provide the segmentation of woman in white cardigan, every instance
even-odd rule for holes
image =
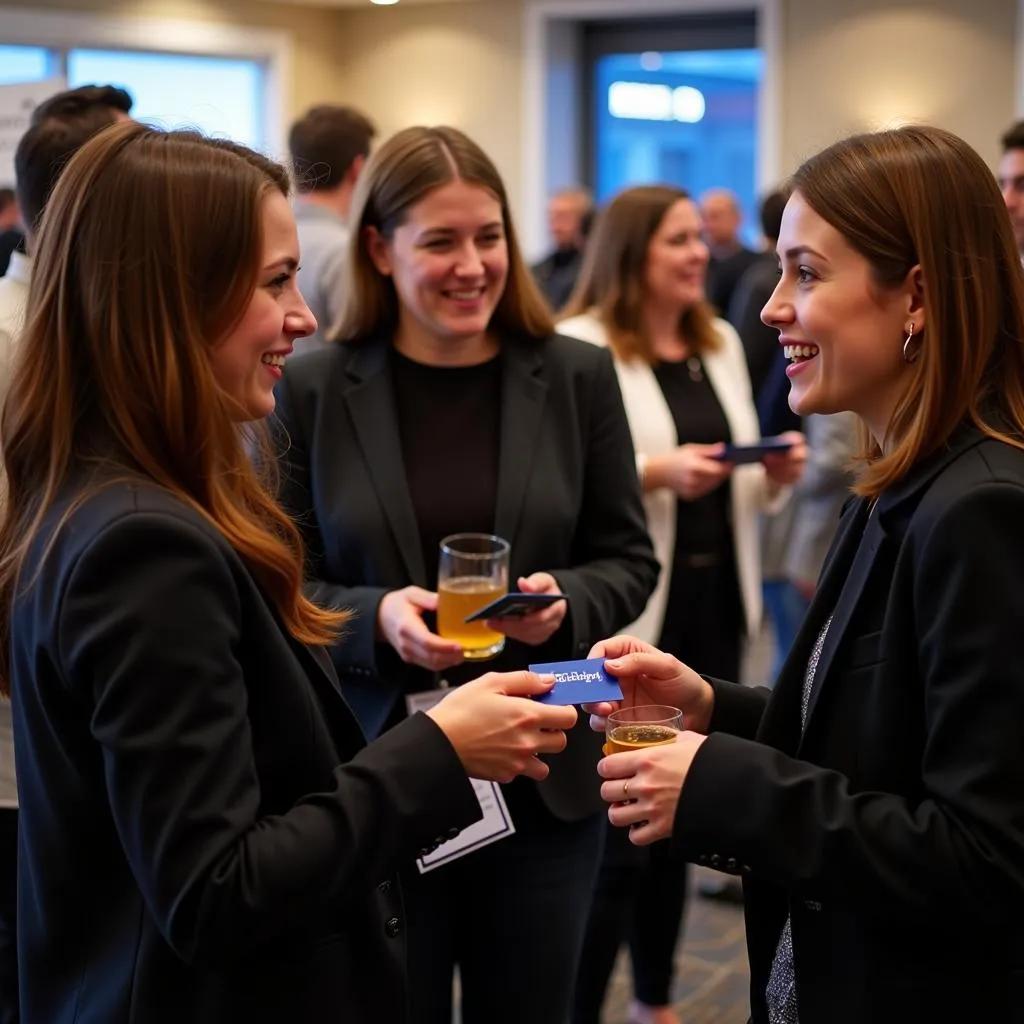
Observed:
[[[794,448],[754,465],[734,467],[721,459],[725,444],[757,441],[758,421],[742,344],[732,327],[712,314],[703,296],[708,253],[696,204],[683,190],[660,186],[630,188],[616,197],[602,214],[588,245],[583,271],[558,332],[611,348],[634,440],[651,536],[662,568],[659,583],[642,617],[625,630],[675,655],[698,670],[723,678],[738,678],[742,637],[760,629],[762,611],[758,516],[785,501],[786,486],[799,478],[806,454],[799,434]],[[622,830],[610,830],[578,981],[574,1024],[597,1024],[607,982],[619,946],[628,933],[636,994],[630,1019],[637,1024],[675,1024],[670,998],[674,953],[685,901],[686,871],[659,851],[650,856],[630,846]]]

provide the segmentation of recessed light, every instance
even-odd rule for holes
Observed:
[[[392,5],[397,4],[400,0],[370,0],[371,3],[375,5]]]

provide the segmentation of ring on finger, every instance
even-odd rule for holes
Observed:
[[[623,799],[628,801],[628,792],[629,780],[623,781]]]

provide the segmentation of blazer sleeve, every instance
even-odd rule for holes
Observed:
[[[722,734],[710,735],[696,756],[680,797],[674,831],[675,849],[690,860],[710,849],[741,862],[781,885],[837,897],[885,917],[913,920],[937,914],[1000,924],[1018,923],[1024,911],[1024,822],[1021,812],[1024,748],[1019,738],[1024,712],[1024,661],[1020,656],[1020,631],[1024,616],[1024,549],[1019,536],[1024,516],[1024,489],[1017,484],[987,483],[965,492],[937,515],[924,536],[906,535],[913,556],[913,644],[925,689],[925,738],[919,799],[880,792],[852,792],[848,778],[758,744]]]
[[[599,640],[615,633],[641,615],[657,581],[659,568],[647,530],[632,439],[612,358],[607,350],[597,350],[597,370],[592,376],[591,416],[586,444],[583,496],[571,553],[570,568],[552,571],[563,592],[568,593],[574,651],[586,652]]]
[[[458,757],[445,736],[427,716],[415,715],[335,769],[332,787],[304,797],[283,814],[260,816],[261,795],[247,714],[247,690],[237,653],[245,641],[241,597],[227,554],[196,527],[166,514],[135,513],[117,520],[92,541],[71,569],[64,587],[58,630],[59,655],[66,680],[89,706],[92,734],[101,749],[111,813],[137,884],[167,943],[187,962],[230,962],[315,915],[325,901],[367,888],[422,848],[479,818],[479,807]]]
[[[327,581],[324,577],[323,564],[324,540],[319,523],[310,483],[310,446],[312,409],[304,407],[286,374],[275,391],[276,405],[271,428],[274,446],[278,459],[277,498],[299,527],[305,550],[305,592],[307,597],[319,606],[332,609],[348,609],[354,613],[346,626],[342,641],[331,648],[331,657],[339,673],[350,669],[359,672],[375,671],[377,647],[376,627],[378,607],[385,594],[393,588],[367,585],[351,586]],[[308,388],[303,397],[307,406],[319,397]]]
[[[749,687],[733,682],[719,680],[709,676],[702,676],[712,687],[714,694],[713,710],[707,733],[722,732],[750,739],[754,739],[772,691],[766,687]]]

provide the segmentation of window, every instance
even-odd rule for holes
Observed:
[[[586,153],[589,175],[597,200],[603,203],[627,186],[662,182],[684,188],[696,197],[711,187],[726,187],[738,195],[744,215],[743,233],[749,243],[757,239],[758,108],[765,61],[757,45],[757,16],[754,10],[595,22],[584,26],[584,53],[588,97]]]
[[[120,16],[4,6],[0,0],[0,85],[62,80],[70,87],[92,83],[119,85],[134,97],[133,113],[140,119],[164,127],[195,127],[210,135],[228,137],[274,155],[284,151],[286,133],[285,84],[292,62],[292,44],[287,32],[220,23],[139,16]]]
[[[67,55],[67,75],[69,87],[92,83],[112,84],[126,89],[134,98],[133,117],[165,128],[195,127],[210,135],[227,137],[257,149],[265,149],[268,143],[263,122],[264,68],[254,60],[146,52],[73,49]]]
[[[0,84],[10,84],[43,80],[50,75],[50,52],[43,48],[26,46],[0,45]]]

